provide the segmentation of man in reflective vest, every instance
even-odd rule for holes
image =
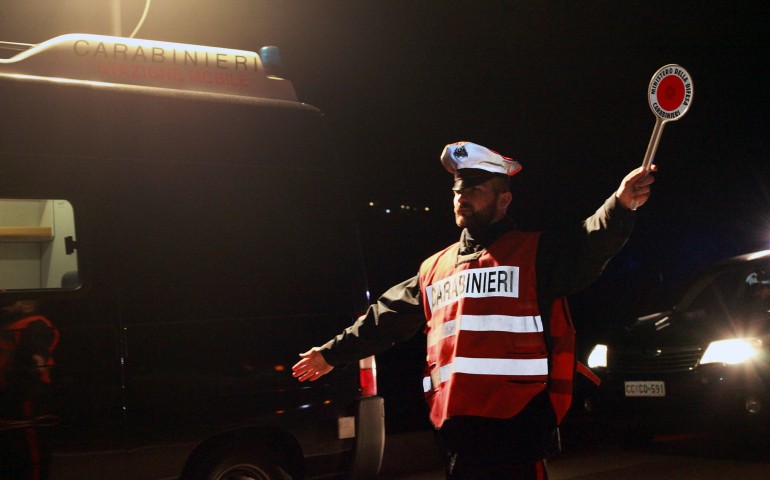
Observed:
[[[351,326],[324,345],[305,352],[292,370],[299,381],[316,380],[336,367],[378,353],[424,329],[427,335],[427,361],[423,383],[432,421],[446,450],[446,475],[448,479],[547,479],[544,459],[559,453],[558,426],[570,406],[576,364],[574,331],[564,297],[590,284],[598,277],[611,257],[626,243],[631,231],[636,208],[648,200],[653,176],[639,167],[622,179],[618,190],[591,216],[570,228],[552,232],[522,232],[506,214],[512,198],[509,177],[521,171],[520,163],[477,144],[462,142],[447,145],[441,155],[442,164],[453,176],[455,222],[462,230],[460,241],[424,260],[417,275],[388,290]]]
[[[51,422],[52,418],[48,413],[45,403],[51,384],[51,370],[54,364],[52,355],[59,338],[59,332],[48,319],[36,312],[36,301],[22,300],[0,307],[0,446],[0,479],[27,479],[34,480],[47,478],[48,451],[37,427]]]

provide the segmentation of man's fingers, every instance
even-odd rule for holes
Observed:
[[[301,360],[296,363],[292,368],[292,376],[296,378],[301,382],[309,380],[314,381],[331,371],[332,367],[327,364],[318,350],[318,348],[314,348],[306,352],[300,354]]]
[[[316,370],[305,370],[307,371],[293,373],[293,376],[301,382],[308,381],[314,381],[321,377],[323,374]]]
[[[297,373],[296,372],[305,370],[308,366],[308,361],[305,359],[303,359],[299,361],[294,365],[292,367],[293,372]]]
[[[296,378],[301,382],[306,380],[314,375],[313,370],[307,365],[301,365],[300,367],[298,363],[293,369],[292,375]]]

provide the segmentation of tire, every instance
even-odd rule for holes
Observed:
[[[191,480],[292,480],[291,476],[279,466],[266,459],[264,455],[255,452],[241,451],[232,451],[211,455],[208,460],[198,467],[198,471],[192,473]]]

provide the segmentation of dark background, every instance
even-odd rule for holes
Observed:
[[[571,299],[576,324],[583,330],[600,329],[620,321],[618,317],[644,313],[650,297],[663,301],[672,288],[715,259],[770,247],[770,9],[765,2],[623,1],[568,1],[176,0],[154,0],[137,37],[250,50],[273,44],[281,48],[286,77],[292,80],[301,100],[319,107],[329,117],[359,224],[373,296],[415,273],[422,258],[457,238],[451,212],[451,178],[437,161],[444,144],[462,140],[477,142],[518,160],[525,168],[514,179],[514,201],[510,212],[524,228],[548,228],[590,215],[617,186],[627,172],[641,164],[655,120],[647,103],[647,89],[652,73],[665,64],[676,63],[688,69],[694,84],[694,104],[684,119],[666,125],[655,161],[659,168],[651,200],[639,212],[635,234],[625,249],[611,262],[603,279]],[[64,33],[115,34],[110,0],[0,0],[0,40],[34,44]],[[420,338],[381,357],[383,390],[397,389],[399,375],[419,377]],[[122,0],[120,27],[124,36],[134,30],[144,7],[144,0]],[[321,200],[310,208],[326,208]]]

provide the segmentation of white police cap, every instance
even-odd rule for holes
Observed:
[[[480,145],[464,141],[446,145],[441,155],[441,162],[448,171],[453,174],[457,174],[459,170],[470,168],[484,170],[493,173],[511,176],[519,172],[522,168],[520,164],[513,159],[503,156],[498,153]]]
[[[514,175],[520,171],[522,167],[519,163],[487,148],[470,142],[464,141],[446,145],[441,156],[441,162],[447,170],[454,175],[453,191],[471,187],[485,182],[495,177],[508,177]]]

